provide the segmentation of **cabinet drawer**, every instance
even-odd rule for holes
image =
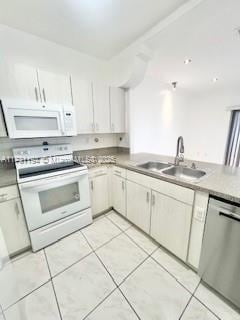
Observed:
[[[2,188],[0,188],[0,203],[3,202],[16,198],[20,197],[19,196],[19,192],[18,189],[16,185],[11,186]]]
[[[89,170],[89,177],[90,179],[98,176],[105,175],[108,173],[108,168],[106,167],[96,167],[98,168],[93,168]]]
[[[194,191],[191,189],[180,186],[173,183],[171,183],[157,179],[152,179],[151,188],[156,191],[163,194],[173,198],[182,202],[188,204],[192,206],[194,199]]]
[[[127,170],[126,176],[127,178],[127,180],[134,182],[145,187],[151,188],[151,180],[153,180],[154,179],[146,175],[138,173],[133,171]]]
[[[119,176],[123,178],[126,178],[126,169],[120,167],[114,166],[112,170],[113,174]]]

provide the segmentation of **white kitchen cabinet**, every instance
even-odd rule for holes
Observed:
[[[111,132],[116,133],[120,133],[125,132],[125,115],[126,117],[125,108],[125,92],[122,88],[111,87],[110,90],[110,116]]]
[[[127,189],[127,218],[137,226],[141,229],[147,233],[151,232],[150,231],[150,225],[151,203],[151,191],[150,189],[138,184],[131,181],[127,181],[126,187]]]
[[[71,77],[72,90],[73,104],[75,107],[76,112],[77,132],[79,134],[89,133],[93,133],[94,131],[94,123],[93,110],[92,87],[92,83],[89,81],[80,78],[76,76]]]
[[[16,185],[8,188],[0,188],[0,224],[7,246],[9,254],[13,255],[25,249],[30,246],[30,243],[25,221],[25,219],[20,199],[20,197],[14,198],[18,193]]]
[[[192,206],[169,197],[160,193],[153,191],[152,194],[152,207],[151,226],[151,230],[150,232],[151,236],[163,246],[185,262],[187,258],[187,256],[189,239],[191,223],[192,213]]]
[[[126,180],[120,176],[115,174],[113,174],[112,179],[112,191],[113,189],[112,198],[112,204],[114,209],[119,213],[125,216],[126,216]]]
[[[42,70],[38,70],[38,77],[42,102],[43,103],[52,104],[71,105],[72,103],[71,92],[70,81],[70,77],[69,77],[65,75],[57,74],[50,72]]]
[[[93,217],[100,213],[106,210],[110,207],[109,204],[109,199],[108,195],[109,189],[109,181],[108,177],[107,170],[106,168],[102,168],[98,169],[93,169],[89,174],[89,179],[91,195],[91,205]]]
[[[10,99],[14,99],[19,103],[30,104],[28,103],[35,104],[41,101],[36,68],[20,64],[16,64],[14,65],[9,65],[7,72],[6,78],[7,78],[6,84],[2,94],[5,98]]]
[[[93,98],[94,112],[94,116],[95,132],[100,133],[109,133],[111,132],[110,127],[110,111],[109,90],[109,86],[99,82],[94,82],[93,85]]]

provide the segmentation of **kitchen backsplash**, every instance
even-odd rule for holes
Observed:
[[[12,149],[18,147],[31,146],[35,145],[39,145],[46,141],[50,144],[71,143],[74,151],[94,149],[103,148],[123,146],[124,147],[128,147],[128,140],[125,134],[91,134],[87,135],[80,135],[73,137],[46,138],[18,139],[0,138],[0,158],[12,156]],[[124,140],[124,145],[122,144]]]

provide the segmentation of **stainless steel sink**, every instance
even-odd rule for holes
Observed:
[[[158,172],[164,169],[171,167],[173,165],[166,163],[161,162],[157,162],[149,161],[151,162],[147,162],[142,164],[137,165],[137,167],[138,167],[149,170],[153,171],[157,171]]]
[[[197,181],[202,178],[206,175],[206,172],[202,170],[189,168],[188,167],[178,166],[173,166],[172,168],[166,169],[161,172],[166,175],[167,175],[181,179],[188,181],[193,181],[191,182]]]

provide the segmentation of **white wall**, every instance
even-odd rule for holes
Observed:
[[[1,64],[4,64],[9,61],[12,63],[20,63],[33,66],[39,68],[46,69],[50,71],[62,73],[72,74],[76,73],[81,74],[84,78],[95,79],[93,78],[106,79],[106,62],[102,60],[96,59],[87,55],[71,49],[46,40],[3,25],[0,25],[0,40]]]
[[[135,153],[142,152],[147,152],[165,155],[175,156],[177,136],[183,135],[185,143],[185,157],[189,159],[219,163],[223,163],[225,149],[229,126],[230,112],[226,110],[228,106],[240,105],[240,97],[239,92],[214,92],[216,91],[208,92],[191,93],[182,91],[180,87],[176,92],[163,90],[158,80],[146,76],[144,81],[136,88],[130,91],[130,136],[131,152]]]

